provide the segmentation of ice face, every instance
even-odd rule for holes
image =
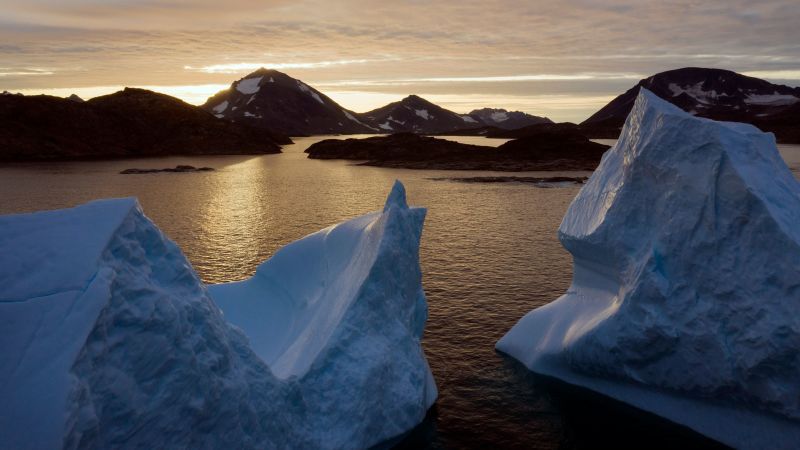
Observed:
[[[642,89],[617,144],[605,154],[599,167],[572,203],[559,229],[559,239],[574,258],[574,281],[565,296],[528,314],[496,344],[498,349],[516,358],[531,369],[595,389],[687,425],[714,438],[741,448],[798,441],[800,432],[800,398],[800,278],[800,187],[777,151],[773,137],[745,124],[725,123],[696,118]],[[686,412],[686,403],[676,399],[692,399],[693,413]],[[764,419],[770,414],[783,419]]]
[[[420,422],[435,399],[437,391],[420,344],[427,312],[417,254],[425,210],[406,206],[402,185],[396,184],[383,211],[338,224],[285,247],[264,263],[250,280],[205,288],[177,246],[145,217],[134,199],[101,201],[65,210],[0,217],[0,281],[5,286],[0,295],[0,382],[0,434],[3,448],[118,448],[367,448],[403,434]]]

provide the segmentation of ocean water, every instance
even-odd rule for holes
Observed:
[[[98,198],[137,196],[148,216],[181,247],[205,282],[215,283],[239,280],[253,275],[256,266],[286,244],[329,225],[381,208],[395,178],[405,182],[410,204],[429,208],[420,253],[430,314],[423,345],[441,393],[427,420],[400,445],[409,448],[560,448],[709,446],[709,442],[686,430],[585,391],[577,391],[530,374],[516,362],[494,351],[494,344],[525,312],[558,298],[571,283],[571,258],[559,243],[555,232],[579,186],[543,188],[521,183],[486,184],[431,180],[438,177],[496,175],[485,171],[419,171],[358,166],[346,161],[309,160],[302,151],[321,137],[299,138],[278,155],[154,158],[133,160],[0,165],[0,210],[2,214],[68,207]],[[165,168],[181,164],[215,167],[216,172],[122,175],[117,172],[127,168]],[[795,173],[800,175],[800,146],[781,146],[782,154]],[[504,175],[545,176],[585,176],[585,172],[530,172]],[[447,138],[464,142],[494,146],[505,141],[477,137]]]

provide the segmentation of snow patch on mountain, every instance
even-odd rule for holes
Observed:
[[[391,131],[393,130],[392,126],[390,125],[388,121],[378,125],[380,126],[379,127],[384,130]]]
[[[702,81],[692,85],[687,85],[683,87],[671,82],[668,86],[674,97],[685,93],[701,103],[708,104],[720,97],[727,96],[725,93],[718,93],[714,90],[707,91],[702,88],[703,83]]]
[[[319,95],[301,81],[297,80],[297,84],[300,90],[311,96],[313,98],[319,103],[324,105],[324,102]]]
[[[493,112],[490,117],[495,122],[502,122],[508,120],[508,115],[506,111],[500,111],[496,112]]]
[[[419,110],[415,110],[415,114],[425,120],[429,120],[433,118],[428,112],[427,109],[423,109]]]
[[[471,123],[479,123],[475,119],[468,115],[462,115],[460,116],[464,122]]]
[[[260,89],[259,85],[263,77],[259,75],[258,77],[248,78],[239,81],[236,87],[237,91],[243,94],[248,95],[257,93]]]
[[[213,112],[217,113],[221,113],[225,111],[228,107],[230,103],[226,100],[225,100],[213,108],[212,109]]]
[[[748,104],[775,106],[782,106],[791,105],[800,101],[800,98],[793,95],[785,94],[780,94],[776,92],[773,94],[760,95],[756,94],[748,94],[748,95],[744,102]]]

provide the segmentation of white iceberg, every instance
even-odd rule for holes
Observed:
[[[800,186],[779,155],[773,136],[747,124],[718,122],[696,118],[642,88],[617,144],[605,154],[599,167],[573,201],[559,229],[559,239],[574,258],[573,283],[564,296],[525,315],[497,344],[497,349],[516,358],[530,370],[592,389],[689,427],[716,440],[738,448],[790,448],[800,443]]]
[[[402,185],[396,184],[383,211],[363,216],[316,233],[281,250],[248,281],[212,287],[213,295],[224,309],[225,318],[177,246],[144,216],[135,199],[97,201],[71,209],[0,217],[0,442],[0,448],[365,448],[397,438],[421,422],[436,397],[436,389],[420,344],[427,313],[417,254],[425,210],[407,207]]]

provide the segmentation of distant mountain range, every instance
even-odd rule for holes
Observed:
[[[765,131],[774,132],[779,142],[800,143],[800,88],[778,85],[725,70],[701,68],[684,68],[660,73],[645,79],[612,101],[579,125],[566,123],[554,124],[549,119],[520,112],[485,108],[461,115],[413,95],[366,113],[350,112],[322,93],[301,81],[274,70],[261,69],[233,83],[230,88],[216,94],[199,108],[169,96],[140,89],[127,88],[123,91],[85,101],[74,95],[67,99],[48,96],[26,96],[0,93],[0,160],[36,160],[190,154],[251,154],[280,152],[279,145],[291,142],[287,135],[343,134],[412,132],[418,134],[446,134],[512,138],[517,139],[546,134],[551,142],[564,137],[558,133],[567,132],[593,138],[616,138],[641,86],[693,114],[714,119],[752,123]]]
[[[727,70],[691,67],[662,72],[642,80],[629,90],[617,97],[579,125],[593,135],[606,134],[616,137],[631,109],[641,87],[645,87],[660,97],[697,116],[719,120],[752,123],[764,131],[774,132],[780,142],[800,142],[800,88],[774,84],[764,80],[746,76]]]
[[[540,123],[551,123],[549,119],[530,115],[522,112],[486,108],[461,115],[443,108],[415,95],[411,95],[399,101],[365,113],[357,113],[346,109],[319,91],[303,82],[278,71],[262,68],[233,83],[230,88],[211,97],[200,107],[221,118],[274,130],[293,136],[309,135],[410,132],[425,134],[433,134],[483,126],[493,126],[509,129]]]
[[[249,154],[280,153],[280,145],[292,142],[284,135],[232,122],[219,120],[202,110],[170,96],[140,89],[128,88],[108,96],[97,97],[85,102],[75,96],[68,99],[44,95],[32,96],[0,94],[0,160],[46,160],[96,158],[110,158],[188,154]]]
[[[261,69],[233,83],[230,88],[211,97],[202,107],[218,117],[269,129],[290,135],[379,133],[413,132],[419,134],[462,134],[501,137],[505,130],[517,130],[538,125],[553,124],[550,119],[521,112],[487,108],[474,110],[467,114],[459,114],[441,107],[416,95],[409,95],[401,100],[364,113],[350,111],[307,84],[275,70]],[[766,131],[773,131],[781,142],[800,142],[800,89],[772,83],[726,70],[690,67],[659,73],[641,81],[580,124],[579,128],[589,137],[616,138],[642,85],[662,98],[693,114],[714,119],[752,123]]]

